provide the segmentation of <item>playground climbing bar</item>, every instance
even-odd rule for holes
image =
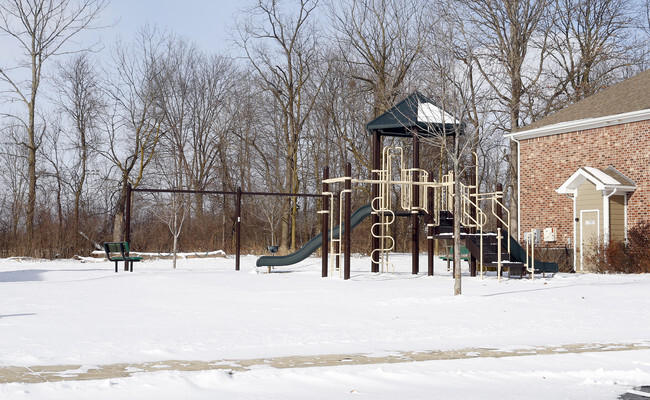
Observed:
[[[298,193],[261,192],[253,191],[243,191],[239,186],[236,191],[197,190],[185,189],[168,189],[146,188],[133,188],[129,182],[127,185],[127,194],[125,208],[125,240],[130,243],[131,222],[132,192],[157,193],[173,193],[196,194],[221,195],[229,195],[236,196],[236,217],[235,233],[236,237],[235,262],[235,270],[240,270],[241,240],[241,200],[242,196],[269,196],[292,197],[302,197],[327,198],[322,194]]]

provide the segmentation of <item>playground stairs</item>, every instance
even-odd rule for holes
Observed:
[[[498,266],[498,248],[496,233],[490,232],[483,232],[483,264],[486,270],[496,270]],[[512,261],[507,249],[508,239],[503,235],[501,246],[501,253],[502,269],[508,271],[508,277],[517,276],[522,277],[526,270],[524,263]],[[453,216],[451,212],[441,210],[440,215],[439,225],[434,227],[432,239],[447,240],[451,241],[453,238]],[[481,260],[481,251],[480,234],[472,233],[469,229],[461,225],[460,230],[461,239],[471,255],[476,260]]]
[[[433,233],[433,239],[451,239],[453,236],[453,223],[454,221],[452,212],[447,211],[440,211],[439,225],[434,226]],[[465,234],[469,231],[465,227],[461,225],[461,235]]]
[[[496,233],[483,233],[483,263],[485,270],[496,270],[498,267],[498,262],[499,252]],[[508,270],[508,277],[516,275],[522,278],[525,270],[525,263],[512,261],[507,249],[507,239],[502,238],[501,255],[502,270]],[[476,234],[464,234],[465,245],[472,257],[479,261],[481,250],[480,235]]]

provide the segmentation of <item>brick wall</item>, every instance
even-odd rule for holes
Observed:
[[[527,232],[534,228],[556,227],[558,231],[557,244],[564,246],[567,242],[567,238],[573,238],[573,202],[568,196],[554,192],[579,168],[587,166],[601,169],[612,166],[636,183],[637,189],[628,199],[628,228],[642,220],[650,221],[650,120],[582,131],[572,132],[532,139],[522,140],[520,144],[521,168],[520,174],[521,190],[521,232]]]

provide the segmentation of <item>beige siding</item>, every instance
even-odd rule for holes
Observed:
[[[588,181],[586,181],[578,187],[576,202],[576,217],[580,218],[581,214],[581,211],[592,210],[598,210],[599,219],[597,223],[599,228],[598,231],[600,236],[602,237],[603,225],[603,197],[601,191],[597,191],[595,185]],[[581,221],[575,225],[577,225],[576,234],[576,250],[577,254],[576,261],[576,270],[580,270],[580,244],[582,239],[581,228],[583,221]]]
[[[599,210],[599,219],[598,223],[601,234],[604,221],[603,216],[603,197],[601,191],[597,191],[595,185],[589,181],[585,181],[578,189],[578,192],[576,202],[576,217],[580,217],[580,212],[584,210]]]
[[[615,195],[610,197],[610,201],[609,205],[610,211],[610,238],[613,240],[621,240],[621,241],[625,239],[625,207],[624,196],[619,196]]]
[[[603,205],[603,201],[602,192],[596,190],[596,188],[594,184],[586,180],[578,189],[577,203],[578,213],[583,210],[594,210],[598,209],[602,212]]]

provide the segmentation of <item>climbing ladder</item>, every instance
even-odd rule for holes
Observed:
[[[373,214],[378,215],[379,221],[371,226],[371,235],[379,240],[379,248],[373,250],[371,256],[372,262],[378,265],[380,272],[388,272],[389,267],[393,270],[395,269],[388,260],[388,256],[395,246],[395,242],[389,231],[390,225],[395,221],[395,214],[392,208],[392,199],[390,191],[392,184],[392,169],[393,159],[397,157],[401,167],[403,160],[403,152],[401,148],[385,147],[383,151],[381,169],[371,171],[377,173],[379,180],[379,196],[373,198],[371,205]]]

